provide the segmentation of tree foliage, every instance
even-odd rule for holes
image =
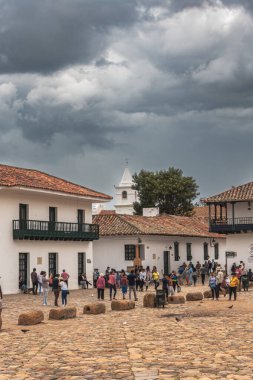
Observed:
[[[198,185],[193,177],[184,177],[182,170],[171,167],[167,170],[163,170],[154,172],[142,170],[137,174],[136,172],[133,177],[133,189],[137,190],[139,198],[139,202],[135,202],[134,205],[135,214],[142,215],[142,208],[159,207],[160,214],[164,213],[172,215],[191,215],[193,208],[193,200],[198,196]]]

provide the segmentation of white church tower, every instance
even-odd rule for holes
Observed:
[[[115,186],[116,192],[115,200],[116,202],[114,206],[117,214],[124,214],[133,215],[134,211],[133,207],[133,203],[138,200],[137,193],[136,191],[132,189],[133,182],[132,177],[132,176],[128,167],[128,162],[126,162],[126,167],[125,167],[123,175],[120,182],[118,186]]]

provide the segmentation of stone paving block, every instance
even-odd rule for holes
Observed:
[[[187,293],[186,296],[186,300],[189,301],[198,301],[203,299],[203,294],[200,292],[193,292],[191,293]]]
[[[119,311],[134,309],[135,307],[135,303],[134,301],[120,300],[113,300],[111,303],[111,309],[114,310],[121,310]]]
[[[144,307],[153,308],[155,307],[156,299],[156,295],[152,293],[148,293],[144,295],[143,300],[143,305]]]
[[[104,303],[97,303],[93,304],[88,304],[84,305],[83,310],[83,314],[98,314],[105,313],[106,311],[106,307]]]
[[[23,313],[19,315],[18,321],[18,325],[35,325],[42,322],[44,319],[44,315],[42,311],[32,311],[24,313]]]
[[[60,320],[74,318],[76,317],[77,311],[76,307],[67,307],[63,308],[51,309],[49,313],[49,319]]]
[[[168,298],[168,304],[181,304],[185,303],[185,297],[183,296],[171,296],[169,297]]]

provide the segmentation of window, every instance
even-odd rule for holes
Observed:
[[[179,251],[179,244],[178,242],[174,242],[174,259],[175,261],[179,261],[180,260]]]
[[[56,213],[57,211],[56,207],[49,207],[49,230],[51,231],[55,231],[56,227],[55,229],[56,225],[57,217]]]
[[[217,260],[219,259],[219,245],[217,242],[214,246],[214,259]]]
[[[57,253],[49,253],[48,257],[49,261],[49,266],[48,264],[49,271],[48,269],[49,277],[52,273],[53,277],[56,273],[57,275]]]
[[[122,199],[127,199],[127,191],[122,191]]]
[[[135,259],[136,251],[136,246],[134,245],[125,245],[125,260],[128,261],[133,261]]]
[[[187,261],[191,261],[192,260],[191,247],[191,243],[186,243],[186,251],[187,259],[186,257]]]
[[[204,260],[208,260],[209,259],[208,250],[208,243],[205,242],[203,245],[204,253]]]
[[[79,232],[85,231],[85,226],[83,225],[85,222],[85,210],[81,209],[78,209],[77,212],[78,229]]]

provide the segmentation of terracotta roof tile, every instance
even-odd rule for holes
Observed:
[[[121,215],[117,214],[105,215],[99,215],[93,216],[93,223],[99,224],[100,234],[102,236],[131,235],[149,235],[180,236],[205,237],[213,237],[222,238],[223,236],[219,234],[209,233],[208,228],[208,224],[200,218],[196,217],[186,217],[165,215],[154,217],[148,217],[128,215]]]
[[[37,170],[14,167],[0,164],[0,186],[7,187],[21,187],[37,189],[65,193],[73,195],[88,197],[97,198],[105,200],[110,200],[113,198],[110,196],[73,183],[65,180],[42,172]]]
[[[202,199],[202,202],[209,203],[229,202],[234,201],[253,201],[253,182],[248,183],[237,187],[232,187],[231,189],[210,197]]]

